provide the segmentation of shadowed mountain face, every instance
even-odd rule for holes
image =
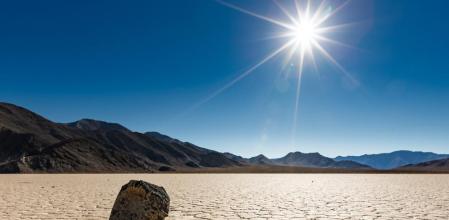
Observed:
[[[0,172],[150,172],[160,170],[172,170],[180,168],[205,167],[218,167],[241,166],[239,162],[229,159],[220,153],[206,149],[159,134],[151,133],[142,134],[137,132],[133,132],[118,124],[85,119],[73,123],[61,124],[52,122],[26,109],[10,104],[0,103]]]
[[[402,151],[397,151],[389,153],[376,154],[357,156],[338,157],[334,159],[338,161],[347,160],[357,162],[363,164],[365,164],[377,169],[391,169],[399,167],[410,164],[415,164],[435,160],[447,158],[449,157],[449,155],[431,153],[429,152],[424,152]]]
[[[231,153],[227,152],[226,152],[224,153],[223,153],[227,158],[232,160],[240,162],[240,163],[249,164],[249,159],[241,157],[242,156],[235,155]]]
[[[397,168],[400,170],[410,170],[427,171],[431,172],[432,171],[443,171],[448,172],[449,170],[449,158],[445,158],[447,159],[434,160],[416,164],[411,164]]]

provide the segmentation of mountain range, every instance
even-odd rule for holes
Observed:
[[[295,152],[291,152],[283,157],[279,158],[270,159],[265,156],[261,154],[257,156],[249,158],[243,158],[239,156],[228,153],[224,154],[229,158],[238,161],[242,163],[247,163],[255,165],[267,165],[290,166],[309,167],[332,168],[342,168],[371,169],[368,165],[361,164],[353,161],[345,160],[340,161],[336,161],[330,158],[324,156],[318,153],[309,153]]]
[[[438,154],[430,152],[410,151],[403,150],[399,151],[395,151],[390,153],[372,154],[367,154],[359,156],[340,156],[333,159],[339,161],[353,161],[362,164],[364,164],[377,169],[391,169],[411,164],[416,164],[436,160],[444,159],[449,158],[449,154]]]
[[[26,109],[12,104],[0,103],[0,173],[30,173],[43,172],[47,173],[70,172],[162,172],[166,171],[193,172],[210,169],[241,169],[256,170],[261,167],[268,170],[293,170],[289,167],[302,168],[314,168],[335,170],[366,171],[374,170],[365,161],[359,162],[353,157],[345,159],[341,157],[334,159],[326,157],[318,153],[291,152],[283,157],[270,159],[263,155],[247,158],[229,153],[223,153],[197,146],[191,143],[181,141],[157,132],[149,132],[141,133],[132,131],[119,124],[89,119],[83,119],[69,123],[56,123]],[[438,170],[447,169],[440,163],[436,165],[430,163],[419,165],[419,170],[425,170],[427,166],[431,168],[438,166]],[[406,170],[415,169],[410,165]]]
[[[118,124],[86,119],[71,123],[64,124],[52,122],[26,109],[10,104],[0,103],[0,172],[142,172],[169,171],[178,168],[212,167],[231,166],[240,166],[241,164],[224,156],[223,154],[194,145],[190,143],[180,141],[155,133],[143,133],[133,132]]]

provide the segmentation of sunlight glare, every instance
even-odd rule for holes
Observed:
[[[299,44],[302,49],[306,51],[310,51],[313,42],[317,40],[317,29],[316,24],[314,24],[312,20],[308,18],[306,18],[297,25],[296,25],[294,30],[290,32],[290,34],[297,44]]]
[[[318,52],[326,59],[337,67],[354,85],[358,85],[358,81],[351,76],[321,44],[323,41],[337,45],[347,46],[340,42],[326,36],[326,34],[337,30],[351,24],[343,24],[331,26],[327,26],[326,22],[344,7],[348,4],[349,0],[334,9],[329,4],[327,0],[314,1],[314,3],[319,2],[318,7],[313,7],[311,0],[293,0],[295,12],[291,14],[291,9],[282,4],[276,0],[273,1],[290,21],[288,22],[258,14],[222,0],[215,0],[220,4],[256,18],[260,19],[278,26],[284,28],[284,32],[279,34],[276,38],[287,38],[286,42],[280,47],[269,54],[228,83],[223,86],[195,105],[193,109],[207,102],[250,74],[255,70],[282,52],[287,51],[286,61],[283,63],[291,65],[297,64],[297,82],[295,108],[293,118],[292,137],[294,146],[294,139],[296,132],[298,114],[301,79],[303,74],[306,56],[316,68],[314,51]]]

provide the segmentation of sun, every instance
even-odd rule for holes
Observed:
[[[316,29],[314,24],[310,21],[304,21],[296,27],[294,31],[292,33],[296,41],[302,45],[306,46],[310,46],[315,39],[316,33]]]
[[[309,18],[304,18],[301,22],[296,25],[295,25],[293,30],[289,31],[287,35],[291,36],[291,38],[294,42],[294,44],[300,46],[301,50],[310,51],[312,47],[314,42],[317,42],[319,36],[318,35],[318,25],[313,22],[314,21]]]
[[[283,13],[288,20],[276,18],[271,18],[245,9],[221,0],[215,0],[223,5],[249,15],[276,25],[286,30],[278,34],[274,38],[287,38],[286,42],[281,47],[269,54],[263,59],[263,63],[273,58],[283,52],[287,51],[287,63],[294,59],[298,58],[299,67],[298,75],[301,76],[305,58],[310,58],[311,62],[315,63],[315,53],[317,52],[333,64],[348,77],[352,79],[347,72],[331,55],[323,46],[323,42],[346,46],[348,46],[327,36],[331,32],[337,31],[349,24],[330,25],[326,25],[331,18],[346,5],[350,1],[347,1],[335,8],[331,6],[329,1],[323,0],[311,1],[313,0],[291,0],[295,4],[287,6],[282,4],[277,0],[272,0]],[[255,67],[261,66],[258,62]],[[251,72],[254,69],[250,68]]]
[[[285,30],[274,37],[279,38],[286,39],[284,44],[270,53],[231,81],[226,84],[192,107],[192,109],[210,100],[252,73],[258,68],[270,60],[283,53],[287,55],[284,64],[288,64],[297,67],[296,76],[297,74],[297,82],[295,106],[293,123],[292,136],[294,136],[296,128],[298,109],[299,105],[300,87],[306,59],[316,66],[315,57],[315,53],[319,54],[335,66],[352,83],[357,86],[358,82],[337,61],[324,47],[324,42],[346,47],[349,46],[329,37],[328,34],[351,25],[351,23],[347,24],[328,25],[328,21],[351,1],[346,1],[335,7],[330,6],[330,1],[324,0],[290,0],[294,4],[287,6],[283,5],[277,0],[272,0],[285,16],[281,19],[268,17],[248,10],[222,0],[215,0],[219,3],[225,6],[278,26]]]

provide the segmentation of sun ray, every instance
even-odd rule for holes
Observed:
[[[350,73],[334,59],[319,43],[315,41],[311,41],[318,50],[319,51],[344,74],[351,82],[352,83],[357,86],[360,84]]]
[[[343,29],[350,28],[355,26],[360,25],[364,22],[361,21],[357,21],[359,22],[353,22],[340,24],[336,25],[321,27],[317,28],[317,33],[328,33],[336,31],[341,31]]]
[[[270,37],[269,39],[274,38],[287,39],[287,43],[268,55],[241,74],[220,88],[192,107],[192,109],[207,102],[223,92],[250,74],[255,70],[282,52],[290,48],[286,54],[285,59],[282,64],[282,70],[289,64],[296,54],[298,54],[297,84],[295,94],[292,134],[292,145],[295,145],[295,138],[298,124],[299,106],[302,78],[304,73],[306,56],[310,60],[316,73],[318,68],[315,58],[314,50],[318,50],[320,55],[329,61],[355,85],[359,86],[359,82],[340,64],[337,61],[320,43],[323,42],[331,43],[338,46],[342,46],[352,48],[352,47],[329,37],[325,35],[351,26],[357,23],[349,23],[326,26],[327,21],[348,5],[351,0],[348,0],[334,9],[332,9],[327,0],[321,0],[319,6],[315,7],[310,0],[305,0],[305,6],[302,5],[300,0],[292,0],[297,14],[292,13],[277,0],[273,0],[274,3],[290,21],[290,23],[286,23],[282,21],[262,15],[258,14],[222,0],[215,0],[220,4],[243,13],[279,26],[286,29],[286,31],[277,35]]]
[[[313,51],[312,49],[309,53],[310,58],[313,68],[314,66],[314,71],[318,71],[318,67],[316,62],[315,60],[315,56]]]
[[[297,19],[295,19],[291,13],[283,6],[277,1],[279,0],[273,0],[273,1],[281,10],[291,21],[292,22],[296,25],[298,25],[298,23]]]
[[[299,100],[301,88],[301,84],[303,71],[304,67],[305,51],[302,47],[300,51],[300,52],[298,76],[297,83],[295,100],[295,104],[293,116],[293,120],[292,135],[291,137],[292,141],[292,146],[295,146],[296,142],[296,136],[297,124],[299,109]]]
[[[302,20],[302,16],[303,16],[302,14],[300,5],[299,0],[293,0],[295,4],[296,11],[298,18],[299,21]]]
[[[292,59],[292,58],[297,51],[298,46],[299,48],[299,43],[297,42],[295,42],[293,46],[290,49],[287,55],[285,60],[284,61],[282,68],[283,69],[288,66]]]
[[[306,9],[305,13],[305,17],[309,19],[310,17],[311,3],[311,1],[309,0],[307,0]]]
[[[269,22],[283,27],[289,29],[294,29],[294,26],[265,16],[261,15],[258,14],[242,8],[224,1],[220,0],[215,0],[219,3],[223,5],[241,12],[252,16]]]
[[[351,45],[347,44],[344,43],[336,40],[333,40],[333,39],[318,35],[316,37],[317,41],[318,40],[331,43],[339,46],[348,48],[356,50],[360,50],[360,49]]]
[[[313,22],[317,22],[316,21],[320,16],[325,7],[326,4],[325,3],[326,1],[324,0],[322,1],[321,1],[317,9],[311,19]]]
[[[321,25],[323,23],[336,14],[345,7],[349,4],[350,0],[348,0],[343,3],[344,4],[339,5],[336,9],[332,10],[331,12],[326,15],[325,15],[322,17],[317,21],[316,22],[317,26]]]
[[[291,40],[270,54],[241,74],[225,85],[219,89],[215,91],[204,99],[193,106],[191,109],[195,109],[199,106],[207,102],[223,92],[227,89],[232,86],[239,81],[249,75],[256,69],[277,55],[292,45],[295,41]]]

